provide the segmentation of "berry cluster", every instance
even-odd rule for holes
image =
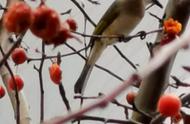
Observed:
[[[181,33],[182,28],[182,24],[176,20],[172,19],[174,18],[170,18],[166,20],[165,20],[163,24],[163,28],[165,35],[161,41],[160,42],[160,43],[162,46],[167,44],[171,42],[171,41],[175,39],[176,35],[179,35],[180,31]]]
[[[24,32],[28,29],[30,29],[33,34],[38,37],[42,39],[45,44],[50,44],[59,45],[65,42],[68,38],[72,38],[73,37],[70,31],[74,31],[77,29],[77,25],[74,19],[70,18],[65,21],[61,23],[58,13],[44,4],[40,4],[35,10],[32,10],[29,5],[28,5],[24,2],[15,2],[17,3],[11,5],[8,9],[8,10],[5,14],[3,19],[3,23],[7,30],[16,34],[18,34]]]

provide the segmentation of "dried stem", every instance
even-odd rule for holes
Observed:
[[[43,77],[42,72],[42,70],[44,62],[45,58],[44,60],[45,57],[45,46],[43,42],[42,43],[42,51],[44,54],[42,54],[42,59],[41,60],[39,69],[35,67],[37,66],[34,66],[34,69],[38,72],[39,76],[40,88],[40,122],[41,124],[44,120],[44,91],[43,84],[43,80],[42,75]]]

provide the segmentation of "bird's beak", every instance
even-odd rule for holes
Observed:
[[[153,4],[157,5],[158,7],[163,8],[162,4],[158,1],[160,0],[152,0]]]

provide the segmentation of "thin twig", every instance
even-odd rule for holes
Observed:
[[[89,49],[89,46],[85,46],[87,47],[80,49],[80,50],[69,53],[61,55],[60,57],[65,57],[69,56],[74,55],[83,51],[87,49],[88,47]],[[42,58],[29,58],[28,56],[27,61],[27,62],[36,61],[41,61]],[[44,60],[45,59],[50,59],[57,58],[57,55],[53,56],[45,56]],[[43,54],[43,53],[42,52],[42,54]]]
[[[43,42],[42,43],[42,51],[44,54],[42,54],[42,57],[39,69],[35,66],[34,65],[34,69],[38,72],[39,76],[40,86],[40,122],[42,123],[44,120],[44,90],[43,85],[42,70],[44,62],[45,58],[44,60],[45,57],[45,46]]]
[[[67,99],[65,91],[63,86],[61,82],[59,86],[59,91],[63,101],[68,111],[71,111],[71,109],[68,99]]]
[[[164,29],[160,28],[162,29],[153,30],[148,32],[144,31],[139,31],[139,32],[135,34],[130,36],[116,35],[91,35],[78,32],[71,32],[74,33],[83,37],[98,38],[96,39],[103,38],[115,38],[121,42],[123,41],[124,42],[129,42],[131,39],[139,37],[142,39],[145,39],[147,35],[160,32]]]
[[[96,25],[93,21],[89,16],[79,4],[76,0],[69,0],[73,2],[82,13],[91,24],[95,27],[96,27]]]
[[[133,64],[133,62],[128,59],[119,49],[116,45],[113,45],[113,46],[115,49],[123,59],[131,65],[133,69],[137,70],[137,66],[136,68],[135,64]]]

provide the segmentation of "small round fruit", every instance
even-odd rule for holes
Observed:
[[[12,53],[11,56],[11,57],[15,64],[21,64],[25,62],[27,58],[26,54],[24,49],[19,47],[20,48],[15,48]]]
[[[62,72],[59,65],[57,63],[53,63],[49,68],[50,77],[52,81],[56,84],[60,84],[61,82],[62,76]]]
[[[72,18],[68,18],[66,21],[68,24],[70,28],[70,30],[75,31],[76,31],[78,27],[76,21]]]
[[[49,40],[44,43],[47,44],[54,44],[54,46],[57,46],[64,43],[64,41],[65,43],[67,39],[72,37],[72,36],[70,32],[69,25],[67,23],[63,23],[61,26],[60,30],[59,31],[56,36],[55,36]]]
[[[17,34],[21,33],[27,30],[31,24],[33,19],[32,12],[31,8],[24,2],[17,2],[13,4],[8,8],[8,10],[5,14],[3,18],[3,23],[5,27],[9,32],[13,32]]]
[[[9,80],[8,78],[8,83],[10,90],[15,90],[15,84],[16,82],[17,90],[19,91],[23,88],[24,84],[24,83],[20,76],[16,75],[14,77],[15,81],[15,83],[12,77],[11,76]]]
[[[137,96],[137,93],[133,92],[129,92],[126,97],[127,102],[132,105],[134,104],[135,97]]]
[[[4,97],[5,95],[5,88],[4,90],[3,86],[0,85],[0,98]]]
[[[59,30],[60,28],[60,20],[58,15],[56,11],[52,9],[51,9],[45,5],[43,4],[42,4],[33,12],[34,18],[33,22],[30,28],[33,34],[43,39],[44,40],[48,40],[55,36]]]
[[[162,96],[161,96],[158,102],[157,108],[160,113],[164,116],[173,116],[177,115],[180,111],[181,105],[181,101],[179,97],[175,95],[171,94],[166,94]]]

